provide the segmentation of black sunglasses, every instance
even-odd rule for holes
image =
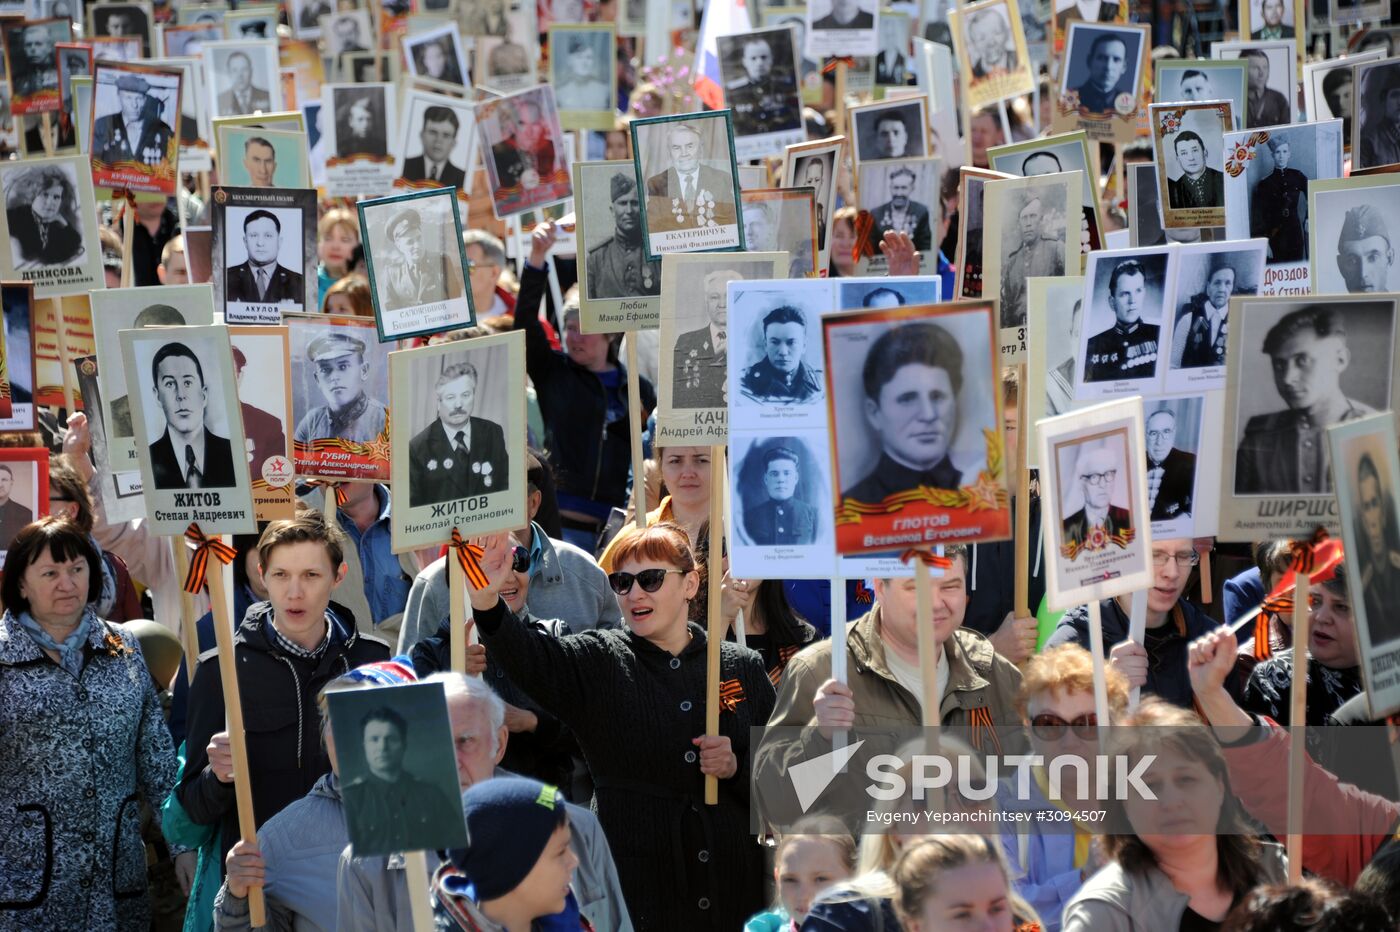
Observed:
[[[613,591],[618,595],[625,596],[631,591],[634,582],[638,584],[644,592],[655,593],[663,584],[667,575],[674,573],[685,576],[685,571],[654,568],[644,570],[636,574],[621,572],[615,572],[608,575],[608,582]]]
[[[526,573],[530,570],[531,560],[530,552],[522,546],[517,545],[512,548],[512,570],[517,573]]]
[[[1035,716],[1031,723],[1032,732],[1039,739],[1045,741],[1057,741],[1063,738],[1067,729],[1072,730],[1076,737],[1085,740],[1091,740],[1097,735],[1097,714],[1090,712],[1069,721],[1051,713],[1043,713]]]

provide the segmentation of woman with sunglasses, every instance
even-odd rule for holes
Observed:
[[[728,642],[720,646],[721,711],[719,735],[705,735],[707,652],[705,628],[688,622],[688,607],[700,584],[686,532],[672,523],[660,523],[617,541],[609,583],[618,597],[626,627],[621,630],[598,630],[557,638],[524,624],[499,595],[511,574],[511,539],[503,534],[485,537],[480,562],[487,584],[469,591],[474,618],[487,651],[525,692],[573,731],[594,778],[596,810],[610,843],[631,916],[638,930],[734,930],[763,906],[763,859],[749,826],[748,729],[766,724],[774,705],[774,691],[757,653]],[[704,776],[719,779],[719,805],[704,804]]]
[[[1058,931],[1063,908],[1086,879],[1105,863],[1101,842],[1094,837],[1092,823],[1073,821],[1076,814],[1102,809],[1100,802],[1079,799],[1077,780],[1065,779],[1059,799],[1051,800],[1046,768],[1033,766],[1028,799],[1019,799],[1012,784],[1004,784],[998,800],[999,808],[1032,813],[1032,819],[1002,833],[1002,844],[1009,861],[1017,892],[1040,914],[1046,932]],[[1024,668],[1016,705],[1023,722],[1028,726],[1032,752],[1047,761],[1065,754],[1084,758],[1089,765],[1087,786],[1091,793],[1095,782],[1096,755],[1100,753],[1093,687],[1093,663],[1089,652],[1075,644],[1064,644],[1032,657]],[[1105,669],[1109,711],[1116,721],[1127,709],[1129,689],[1126,679],[1111,665]]]

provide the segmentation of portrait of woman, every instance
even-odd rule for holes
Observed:
[[[82,230],[78,216],[75,181],[63,167],[49,165],[14,172],[7,179],[5,198],[12,253],[17,268],[26,269],[73,264],[84,252]]]
[[[336,143],[337,155],[344,158],[360,155],[387,156],[387,137],[381,89],[358,90],[349,89],[339,92],[336,110]]]

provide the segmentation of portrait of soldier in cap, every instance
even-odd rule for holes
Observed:
[[[1027,319],[1027,278],[1034,276],[1064,276],[1064,242],[1044,235],[1043,224],[1046,212],[1044,189],[1029,189],[1021,199],[1012,202],[1008,207],[1016,212],[1017,238],[1005,237],[1014,246],[1002,260],[1000,290],[1000,327],[1004,329],[1023,326]]]
[[[648,260],[642,239],[640,199],[632,172],[618,171],[610,179],[610,208],[614,226],[612,235],[588,251],[586,261],[588,297],[593,299],[639,297],[660,294],[660,260]]]
[[[1391,61],[1367,67],[1361,74],[1361,101],[1360,112],[1361,122],[1358,133],[1359,149],[1356,167],[1367,168],[1400,163],[1400,66]]]
[[[162,101],[152,94],[152,86],[145,78],[134,74],[122,74],[116,83],[119,112],[101,116],[94,123],[91,150],[100,161],[112,166],[119,162],[136,162],[152,166],[161,165],[169,160],[175,130],[162,119]]]
[[[1084,380],[1089,382],[1149,378],[1154,376],[1159,346],[1159,326],[1142,322],[1141,318],[1147,302],[1147,269],[1139,260],[1131,259],[1118,262],[1111,271],[1108,283],[1108,304],[1116,319],[1113,326],[1090,337],[1087,343]]]
[[[818,529],[817,509],[797,496],[802,477],[802,459],[797,451],[800,441],[795,438],[782,438],[777,446],[771,446],[762,452],[762,481],[763,499],[743,509],[744,528],[755,544],[762,546],[807,545],[815,542]]]
[[[417,507],[502,491],[508,488],[508,456],[503,429],[499,423],[472,415],[479,377],[476,367],[467,361],[444,366],[435,383],[436,418],[410,440],[410,506]]]
[[[1171,365],[1174,369],[1225,365],[1225,354],[1228,331],[1227,321],[1230,298],[1235,289],[1236,271],[1228,256],[1216,253],[1211,258],[1204,290],[1190,297],[1178,310],[1172,336]]]
[[[1224,207],[1224,173],[1208,165],[1209,151],[1202,137],[1192,129],[1174,135],[1171,147],[1181,173],[1176,179],[1168,178],[1167,183],[1169,207],[1176,209],[1218,207]]]
[[[803,312],[789,303],[771,309],[762,319],[763,357],[743,371],[740,382],[741,392],[745,398],[760,403],[784,405],[802,404],[819,400],[823,393],[822,370],[809,366],[805,360],[807,345],[807,323]]]
[[[737,186],[731,173],[706,163],[704,136],[699,128],[689,123],[670,123],[661,128],[665,135],[670,166],[646,179],[646,203],[648,230],[653,233],[733,225],[738,222],[734,194]]]
[[[1273,170],[1258,182],[1250,196],[1251,216],[1250,236],[1268,238],[1269,261],[1277,263],[1302,261],[1307,258],[1307,239],[1304,231],[1308,202],[1307,193],[1308,177],[1300,171],[1289,167],[1291,148],[1288,136],[1274,133],[1266,142],[1273,161]]]
[[[703,277],[704,298],[708,322],[706,326],[679,335],[673,350],[674,370],[672,386],[672,409],[723,408],[727,402],[727,284],[744,278],[737,270],[713,270]]]
[[[225,288],[226,303],[279,304],[288,303],[302,306],[306,300],[303,275],[281,265],[279,259],[282,241],[282,222],[274,212],[264,209],[254,209],[243,218],[243,242],[247,258],[242,263],[226,269]]]
[[[1349,293],[1385,292],[1389,290],[1388,278],[1395,256],[1387,223],[1380,209],[1369,203],[1348,210],[1345,215],[1338,241],[1337,266]]]
[[[1326,430],[1328,426],[1376,413],[1370,405],[1346,396],[1340,382],[1352,359],[1343,317],[1334,307],[1310,305],[1285,314],[1266,333],[1261,350],[1269,357],[1275,389],[1286,407],[1280,411],[1249,417],[1236,452],[1235,494],[1324,494],[1332,491]]]
[[[1083,503],[1080,509],[1062,519],[1060,551],[1069,560],[1075,560],[1080,552],[1104,550],[1111,545],[1124,548],[1134,539],[1135,533],[1130,509],[1111,503],[1117,477],[1124,466],[1117,452],[1104,443],[1081,444],[1075,464],[1072,481],[1078,485]]]
[[[205,415],[208,404],[207,385],[201,362],[192,349],[182,343],[174,342],[163,345],[156,353],[152,362],[152,390],[164,416],[165,429],[159,438],[148,447],[154,483],[157,489],[228,488],[236,485],[230,440],[215,434],[206,427]]]
[[[446,262],[443,256],[430,256],[424,242],[422,217],[417,209],[403,208],[391,218],[385,230],[387,241],[394,251],[381,262],[375,261],[374,276],[384,310],[391,311],[445,301],[450,297]]]
[[[725,83],[725,99],[732,112],[736,136],[749,136],[801,128],[801,109],[790,32],[781,29],[720,38],[721,73]]]
[[[311,365],[314,380],[327,403],[307,410],[294,432],[296,442],[309,443],[317,439],[336,438],[357,442],[376,440],[387,429],[388,411],[384,404],[365,394],[371,368],[365,359],[366,345],[362,340],[342,330],[333,330],[312,340],[307,348],[307,358]]]

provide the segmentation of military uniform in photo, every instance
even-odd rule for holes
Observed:
[[[885,231],[903,232],[909,235],[916,250],[926,253],[932,248],[932,225],[930,211],[925,205],[910,199],[905,210],[897,210],[892,201],[887,201],[870,212],[875,221],[867,237],[875,255],[881,255],[878,245]]]
[[[33,510],[10,498],[0,509],[0,550],[7,549],[10,543],[23,528],[34,521]]]
[[[367,774],[344,785],[343,793],[347,815],[356,826],[355,839],[366,850],[388,851],[398,847],[404,838],[421,837],[441,832],[443,826],[462,822],[461,804],[445,797],[439,788],[404,771],[392,782]]]
[[[382,267],[375,269],[375,278],[388,310],[395,310],[449,300],[446,262],[443,258],[433,259],[425,248],[418,261],[412,262],[394,247],[391,255],[375,260],[376,266],[382,260]],[[421,229],[421,219],[415,210],[403,210],[391,220],[386,231],[388,241],[393,244],[396,233],[406,225]]]
[[[1175,368],[1194,368],[1224,366],[1228,333],[1227,315],[1228,309],[1219,311],[1217,316],[1211,314],[1212,307],[1206,294],[1202,293],[1192,297],[1185,306],[1187,312],[1178,317],[1175,326],[1177,333],[1185,332],[1180,359],[1173,359],[1172,363]]]
[[[639,221],[628,232],[615,228],[612,236],[588,250],[586,262],[589,297],[595,299],[655,296],[660,294],[660,260],[647,260]],[[615,203],[618,199],[635,190],[636,182],[632,177],[618,172],[612,177],[610,187],[611,200]]]
[[[823,390],[822,371],[810,368],[804,360],[792,373],[783,373],[765,356],[756,363],[746,369],[741,377],[741,393],[748,399],[763,403],[784,405],[810,402],[820,397]]]
[[[253,480],[262,479],[262,468],[266,460],[274,456],[285,457],[287,452],[286,436],[281,421],[273,415],[243,401],[241,407],[250,473]]]
[[[1309,178],[1300,171],[1289,168],[1272,172],[1258,183],[1250,199],[1253,213],[1250,236],[1267,238],[1272,262],[1292,262],[1306,259],[1307,240],[1303,227],[1300,203],[1306,204]]]
[[[166,161],[174,130],[160,119],[161,107],[150,94],[151,86],[143,77],[128,74],[120,76],[116,85],[118,93],[140,93],[147,96],[141,114],[142,118],[132,123],[125,122],[123,113],[119,112],[98,118],[93,126],[92,151],[99,160],[111,166],[124,161],[154,166]]]
[[[1110,544],[1125,548],[1135,536],[1130,513],[1125,509],[1110,504],[1102,518],[1091,518],[1086,508],[1082,508],[1062,521],[1062,535],[1061,552],[1068,560],[1075,560],[1081,551],[1094,551],[1106,549]]]
[[[1064,245],[1058,241],[1042,235],[1038,235],[1029,245],[1022,241],[1012,253],[1005,258],[1002,269],[1000,316],[1001,327],[1018,327],[1025,324],[1027,316],[1027,279],[1032,276],[1043,277],[1063,276],[1065,272],[1064,261]]]
[[[1115,102],[1120,95],[1130,94],[1130,89],[1119,84],[1105,90],[1088,81],[1076,90],[1080,108],[1088,113],[1112,113],[1115,109]]]
[[[715,341],[710,326],[683,334],[677,339],[674,350],[674,371],[672,401],[672,408],[724,408],[727,402],[727,350],[715,348]]]
[[[842,499],[867,504],[880,504],[889,496],[923,487],[956,491],[962,484],[962,473],[946,455],[929,469],[919,470],[903,465],[883,452],[874,469],[865,477],[853,486],[842,493]]]
[[[1400,603],[1400,553],[1388,549],[1385,554],[1363,562],[1361,569],[1362,588],[1365,594],[1366,622],[1373,646],[1381,644],[1400,638],[1400,617],[1395,610],[1395,606]]]
[[[1138,321],[1125,327],[1119,324],[1090,338],[1087,344],[1087,356],[1084,381],[1108,381],[1147,378],[1154,374],[1159,348],[1159,327]]]
[[[763,546],[808,545],[815,541],[817,530],[817,513],[814,507],[793,497],[782,502],[769,498],[759,505],[746,509],[744,515],[745,528],[756,544]]]
[[[1236,494],[1326,494],[1332,491],[1326,428],[1332,425],[1316,423],[1305,410],[1285,410],[1251,417],[1245,426],[1244,435],[1236,452],[1235,488]],[[1347,409],[1335,423],[1350,421],[1376,413],[1375,409],[1358,400],[1346,399]]]
[[[410,507],[417,507],[502,491],[508,487],[508,456],[502,427],[495,422],[472,416],[466,429],[457,431],[455,437],[448,438],[447,429],[440,420],[435,420],[410,441]]]
[[[294,438],[297,442],[309,443],[317,439],[338,438],[353,442],[366,442],[375,440],[385,433],[388,421],[388,410],[386,405],[364,394],[362,382],[359,395],[337,411],[324,403],[307,411],[295,429]],[[330,361],[346,355],[354,355],[363,362],[366,346],[363,341],[346,333],[335,332],[315,338],[308,347],[307,356],[313,368],[322,360]]]
[[[1148,491],[1148,504],[1151,521],[1170,521],[1191,513],[1194,480],[1196,467],[1196,455],[1172,447],[1160,463],[1155,463],[1148,457],[1146,474]]]
[[[726,99],[733,112],[733,123],[737,134],[746,136],[800,128],[800,111],[791,106],[797,91],[793,76],[774,71],[761,81],[743,80],[736,86],[726,90]]]

